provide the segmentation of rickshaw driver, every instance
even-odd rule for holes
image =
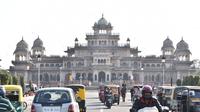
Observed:
[[[11,103],[5,96],[6,92],[5,89],[1,88],[0,91],[0,111],[3,112],[1,111],[6,112],[16,112],[15,108],[14,107]]]

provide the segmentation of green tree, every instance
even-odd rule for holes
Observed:
[[[194,86],[197,86],[199,81],[199,76],[194,76],[193,79],[194,77],[193,83],[194,81]]]
[[[182,84],[181,79],[178,79],[176,82],[177,87],[178,86],[181,86],[181,82]]]
[[[183,80],[182,85],[187,86],[197,86],[199,82],[199,76],[187,76],[183,78]]]
[[[9,84],[11,74],[6,70],[0,69],[0,83],[3,85]]]
[[[18,84],[18,80],[16,76],[12,76],[12,82],[15,86],[16,85]]]
[[[24,92],[25,83],[24,78],[23,76],[22,76],[20,76],[20,84]]]

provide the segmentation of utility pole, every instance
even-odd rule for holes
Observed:
[[[163,68],[162,79],[162,85],[164,85],[164,78],[165,70],[164,72],[165,68],[165,61],[166,61],[164,56],[163,54],[162,60],[161,60]]]

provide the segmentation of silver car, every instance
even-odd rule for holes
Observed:
[[[31,112],[80,112],[79,110],[79,106],[75,99],[75,97],[71,88],[54,87],[52,88],[43,88],[37,91],[35,96],[33,102],[31,109]]]

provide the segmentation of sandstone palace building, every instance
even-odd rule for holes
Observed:
[[[126,43],[119,43],[120,35],[112,32],[113,26],[102,16],[98,21],[94,23],[93,32],[89,34],[86,34],[86,38],[87,43],[85,44],[79,42],[78,38],[75,38],[74,45],[73,47],[67,47],[65,56],[49,56],[45,55],[45,46],[43,46],[43,42],[40,37],[35,40],[30,51],[28,45],[23,38],[17,44],[14,53],[15,58],[12,62],[13,66],[10,66],[9,70],[13,75],[20,76],[24,76],[25,82],[32,81],[37,84],[44,85],[59,85],[61,82],[61,85],[69,83],[83,83],[87,84],[89,81],[91,84],[108,83],[119,83],[120,81],[124,81],[128,83],[132,83],[141,84],[149,83],[157,85],[165,84],[176,83],[177,79],[181,79],[186,76],[190,75],[192,71],[193,72],[191,68],[192,62],[190,59],[191,52],[190,52],[188,44],[182,39],[178,42],[175,48],[172,41],[168,36],[163,42],[163,46],[161,46],[161,55],[139,56],[140,50],[136,47],[131,47],[130,42],[130,38],[127,38]]]

